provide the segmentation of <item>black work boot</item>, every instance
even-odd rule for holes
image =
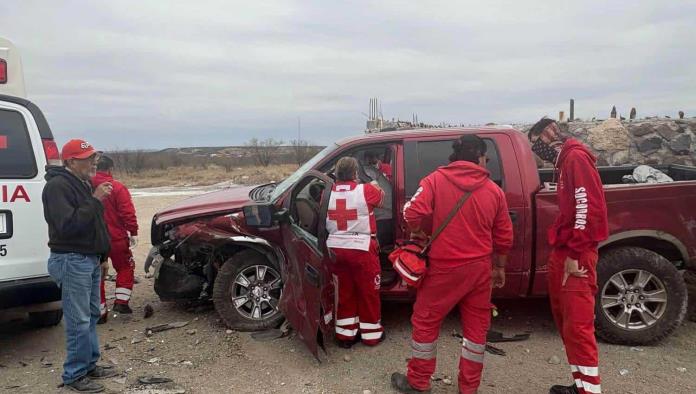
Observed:
[[[99,320],[97,322],[99,325],[107,323],[108,319],[108,312],[100,316]]]
[[[555,385],[550,388],[549,394],[579,394],[576,384],[573,384],[569,386]]]
[[[111,368],[105,368],[101,366],[97,366],[86,375],[91,379],[103,379],[113,377],[119,374],[115,369]]]
[[[113,305],[112,311],[115,312],[123,314],[132,314],[133,312],[131,308],[130,308],[128,304],[122,304],[118,303]]]
[[[430,389],[424,390],[418,390],[412,387],[408,381],[406,375],[396,372],[391,375],[391,381],[392,387],[401,393],[410,394],[426,393],[430,393],[431,391]]]
[[[105,386],[91,380],[87,376],[83,376],[75,381],[69,384],[65,384],[64,387],[72,391],[84,393],[97,393],[105,391]]]

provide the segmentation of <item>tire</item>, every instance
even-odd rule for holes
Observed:
[[[258,331],[277,327],[283,321],[283,316],[278,309],[277,305],[282,289],[282,283],[279,269],[260,253],[250,249],[246,249],[235,254],[225,262],[218,272],[214,285],[213,294],[213,302],[218,313],[228,327],[240,331]],[[256,300],[260,300],[257,304]]]
[[[50,327],[58,325],[62,319],[63,315],[62,308],[57,310],[48,311],[42,312],[35,312],[29,313],[29,320],[32,325],[36,327]]]
[[[595,322],[596,334],[606,342],[625,345],[648,345],[656,343],[669,336],[682,322],[686,314],[687,306],[687,293],[684,281],[680,273],[670,261],[655,252],[637,247],[622,247],[607,251],[601,255],[597,267],[597,278],[598,288],[595,307]]]

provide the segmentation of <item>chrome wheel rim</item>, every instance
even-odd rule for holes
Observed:
[[[267,319],[278,312],[278,302],[280,298],[281,290],[281,277],[279,273],[271,267],[264,265],[255,265],[246,268],[238,273],[230,289],[230,295],[233,305],[239,314],[250,320],[260,321]]]
[[[655,275],[645,270],[637,269],[627,269],[613,275],[602,288],[600,301],[603,313],[613,324],[622,329],[631,331],[647,329],[657,323],[664,314],[667,306],[667,291],[662,281]]]

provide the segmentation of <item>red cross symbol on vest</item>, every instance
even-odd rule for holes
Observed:
[[[328,215],[329,219],[337,222],[337,229],[340,231],[346,231],[348,228],[348,220],[358,220],[358,213],[357,209],[347,209],[346,204],[347,199],[336,199],[336,210],[328,210]]]

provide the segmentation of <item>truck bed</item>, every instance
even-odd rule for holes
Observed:
[[[623,184],[622,177],[626,175],[632,175],[633,171],[637,166],[635,165],[629,165],[631,166],[599,167],[598,168],[603,185]],[[687,181],[696,180],[696,167],[681,165],[656,165],[651,167],[655,168],[665,173],[676,181]],[[553,175],[554,169],[539,169],[539,174],[541,183],[553,181]]]

